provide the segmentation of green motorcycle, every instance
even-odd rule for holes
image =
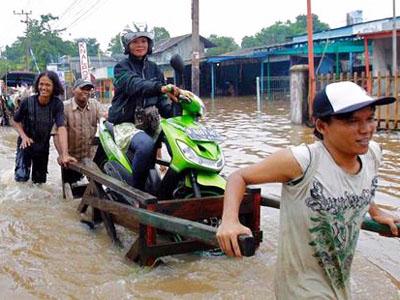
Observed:
[[[145,190],[155,195],[160,199],[171,199],[220,195],[224,192],[226,181],[219,173],[224,166],[224,157],[219,143],[220,137],[214,129],[203,126],[199,121],[200,117],[204,115],[205,109],[204,103],[199,97],[188,91],[182,90],[179,100],[183,115],[161,120],[160,138],[166,146],[171,159],[170,161],[156,160],[156,164],[167,166],[168,170],[162,178],[155,168],[150,170]],[[100,123],[99,136],[101,145],[107,157],[104,169],[109,175],[122,180],[133,173],[128,153],[124,153],[116,144],[113,137],[111,124],[105,121]]]
[[[225,189],[226,180],[219,174],[225,164],[224,157],[219,142],[221,138],[214,129],[206,127],[200,123],[200,118],[205,114],[205,106],[202,100],[192,92],[182,89],[178,101],[182,111],[182,115],[160,120],[161,132],[158,138],[166,145],[171,161],[156,160],[156,164],[167,166],[167,171],[162,178],[155,168],[151,169],[146,182],[145,191],[154,195],[159,199],[173,199],[222,195]],[[114,139],[112,124],[106,121],[102,121],[99,128],[99,135],[101,146],[107,158],[102,167],[107,174],[115,178],[123,180],[131,175],[133,171],[131,166],[129,150],[127,154],[117,146]],[[171,58],[171,64],[175,70],[181,69],[183,63],[179,57]]]

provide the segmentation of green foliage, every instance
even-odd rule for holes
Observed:
[[[242,40],[241,44],[242,48],[248,48],[255,47],[260,44],[259,43],[259,42],[255,36],[246,36],[242,38]]]
[[[80,42],[85,42],[86,44],[88,56],[96,56],[101,52],[99,46],[100,46],[96,39],[97,38],[83,38],[75,40],[76,43],[74,44],[77,45],[79,41]]]
[[[170,38],[170,35],[168,31],[163,27],[155,27],[153,28],[154,34],[154,41],[155,43],[161,40],[165,39]]]
[[[107,51],[109,52],[111,56],[113,56],[123,54],[124,51],[120,40],[121,37],[119,32],[117,35],[113,37],[108,45]]]
[[[216,45],[216,47],[210,48],[207,51],[207,56],[213,56],[233,51],[237,50],[240,48],[236,43],[232,37],[218,36],[213,34],[208,37],[208,41],[209,40]]]
[[[287,41],[293,36],[304,34],[307,32],[307,19],[306,15],[300,15],[296,17],[296,21],[292,22],[288,20],[284,22],[279,21],[268,27],[264,28],[253,36],[245,36],[242,40],[241,47],[245,48],[282,43]],[[313,15],[313,31],[315,32],[329,29],[329,25],[320,21],[317,15]]]
[[[3,58],[0,58],[0,76],[11,70],[24,70],[24,65],[22,64],[18,64],[16,63]]]
[[[28,70],[35,70],[30,52],[27,57],[27,49],[31,48],[40,70],[45,70],[47,63],[57,62],[60,57],[65,55],[74,56],[78,56],[78,48],[77,43],[69,41],[65,41],[60,37],[60,33],[63,30],[53,30],[51,26],[52,22],[58,19],[50,14],[45,15],[41,15],[40,20],[30,19],[24,36],[16,38],[18,39],[11,45],[6,47],[2,55],[3,58],[7,59],[9,66],[9,70],[20,69],[24,69],[26,64],[26,56],[28,60]],[[95,38],[86,38],[87,48],[89,55],[97,55],[99,50],[99,45]]]

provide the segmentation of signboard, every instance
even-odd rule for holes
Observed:
[[[64,74],[65,75],[64,71],[56,71],[57,74],[60,80],[60,81],[63,85],[64,87],[65,85],[65,78]]]
[[[56,64],[48,64],[46,67],[46,69],[50,71],[57,72],[58,68]]]
[[[64,73],[65,81],[70,84],[72,84],[73,80],[74,82],[73,73],[70,71],[65,71]]]
[[[84,42],[79,42],[78,45],[79,48],[80,64],[81,78],[88,81],[91,81],[90,74],[88,59],[86,43]]]

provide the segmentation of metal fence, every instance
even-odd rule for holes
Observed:
[[[271,76],[269,77],[264,77],[263,81],[262,82],[262,89],[261,89],[264,97],[269,100],[289,100],[290,98],[290,76]]]

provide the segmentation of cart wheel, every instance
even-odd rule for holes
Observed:
[[[66,196],[64,196],[66,200],[72,200],[74,199],[71,187],[72,186],[68,183],[64,183],[64,195]]]

